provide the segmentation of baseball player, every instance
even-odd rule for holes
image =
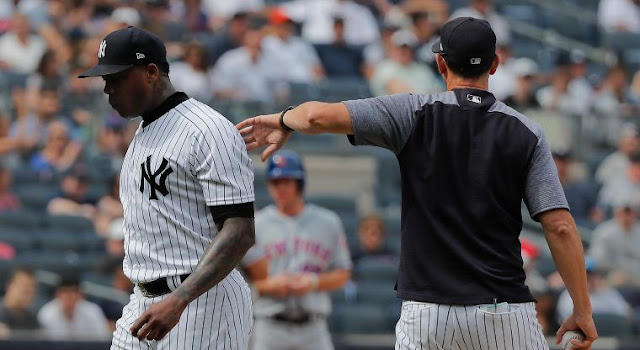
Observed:
[[[255,324],[252,348],[256,350],[333,349],[326,319],[331,310],[329,291],[342,287],[350,279],[351,262],[342,223],[336,214],[324,208],[305,203],[303,195],[305,174],[300,156],[290,151],[284,151],[273,156],[269,161],[266,173],[268,190],[274,202],[256,214],[256,247],[263,248],[270,262],[268,278],[255,283],[259,294],[254,304]]]
[[[123,266],[124,273],[136,286],[116,325],[110,349],[246,349],[252,324],[252,308],[249,288],[235,267],[254,241],[253,203],[254,199],[252,163],[240,136],[231,123],[210,107],[175,90],[169,80],[165,46],[155,34],[133,27],[129,27],[108,34],[100,44],[97,65],[79,77],[102,76],[111,106],[124,118],[141,116],[142,120],[126,153],[120,179],[120,196],[124,210],[125,256]]]
[[[401,171],[402,187],[401,254],[396,293],[403,300],[402,312],[396,327],[396,349],[434,348],[443,349],[549,349],[535,314],[534,299],[526,285],[518,237],[522,228],[521,201],[525,202],[532,218],[540,221],[558,269],[573,300],[573,313],[558,330],[556,342],[569,330],[581,330],[587,337],[576,347],[588,349],[597,336],[588,295],[582,244],[568,207],[546,139],[540,126],[496,99],[488,90],[488,77],[496,71],[501,58],[495,53],[495,34],[486,21],[464,16],[446,23],[441,30],[441,39],[433,46],[439,71],[447,84],[448,91],[431,95],[401,94],[332,104],[309,102],[285,112],[251,118],[237,125],[250,150],[267,144],[263,159],[282,146],[293,130],[311,134],[326,132],[346,134],[352,143],[359,145],[375,145],[389,149],[397,155]]]

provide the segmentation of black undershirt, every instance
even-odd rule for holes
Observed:
[[[190,98],[183,92],[175,92],[163,101],[159,106],[152,110],[141,114],[143,121],[142,128],[147,126],[165,114],[170,110],[178,105],[183,102]]]

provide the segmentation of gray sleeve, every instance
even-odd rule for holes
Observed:
[[[352,269],[352,262],[347,242],[346,237],[345,231],[340,218],[336,214],[334,220],[335,222],[335,228],[337,236],[337,241],[332,256],[331,262],[329,263],[329,267],[331,270],[336,269]]]
[[[345,105],[349,111],[353,127],[354,134],[349,136],[350,142],[355,145],[371,145],[386,148],[392,151],[396,154],[400,153],[410,136],[417,117],[416,112],[422,109],[426,99],[424,95],[406,94],[391,95],[365,99],[344,101]]]
[[[540,136],[530,164],[526,180],[524,199],[531,217],[536,221],[538,215],[543,212],[554,209],[563,208],[569,209],[568,203],[558,177],[557,170],[551,154],[550,148],[542,131],[540,131]]]

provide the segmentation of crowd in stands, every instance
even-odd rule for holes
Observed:
[[[235,122],[250,115],[235,115],[228,105],[256,105],[267,110],[239,109],[267,113],[288,106],[319,86],[364,88],[366,97],[408,92],[430,93],[446,89],[435,65],[431,45],[438,37],[438,28],[451,17],[470,16],[486,18],[495,30],[502,62],[489,87],[499,99],[543,125],[552,149],[561,182],[582,233],[588,257],[589,283],[595,312],[614,313],[633,324],[640,308],[640,69],[621,60],[607,67],[593,61],[581,50],[557,50],[552,67],[545,67],[534,57],[520,56],[514,44],[517,40],[497,0],[304,0],[282,1],[252,0],[100,0],[86,1],[40,0],[0,1],[0,266],[30,265],[24,257],[48,247],[48,234],[60,233],[54,245],[77,248],[79,254],[64,258],[84,263],[86,247],[92,248],[91,273],[107,277],[107,284],[127,294],[132,288],[120,268],[123,254],[121,230],[123,210],[118,197],[118,173],[129,142],[139,123],[119,118],[104,99],[101,79],[76,79],[78,74],[95,64],[101,39],[111,31],[131,25],[154,31],[167,43],[171,80],[178,89],[213,106]],[[14,330],[37,329],[59,338],[108,335],[121,310],[109,300],[87,300],[79,281],[87,274],[65,275],[42,298],[34,270],[22,267],[0,271],[5,282],[0,310],[0,337]],[[400,220],[370,214],[356,227],[347,226],[354,263],[354,279],[343,292],[345,302],[363,301],[360,277],[368,265],[397,267]],[[538,298],[539,317],[547,334],[553,334],[570,303],[542,242],[523,242],[523,257],[531,288]],[[640,0],[600,0],[597,15],[604,39],[617,34],[640,34]],[[80,217],[92,226],[72,243],[63,240],[76,232],[61,232],[55,217]],[[13,222],[8,217],[23,214],[24,222]],[[393,280],[384,287],[393,294]],[[328,96],[308,94],[320,100]]]

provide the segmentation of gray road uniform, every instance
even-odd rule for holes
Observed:
[[[285,273],[295,274],[304,272],[323,273],[338,269],[351,269],[351,262],[342,223],[336,214],[326,209],[308,203],[302,213],[295,217],[289,217],[282,214],[271,204],[256,214],[256,246],[263,248],[270,261],[269,276]],[[325,318],[331,313],[331,300],[328,292],[314,291],[306,295],[281,298],[266,296],[257,297],[254,304],[254,314],[256,319],[254,327],[253,349],[333,349]]]

